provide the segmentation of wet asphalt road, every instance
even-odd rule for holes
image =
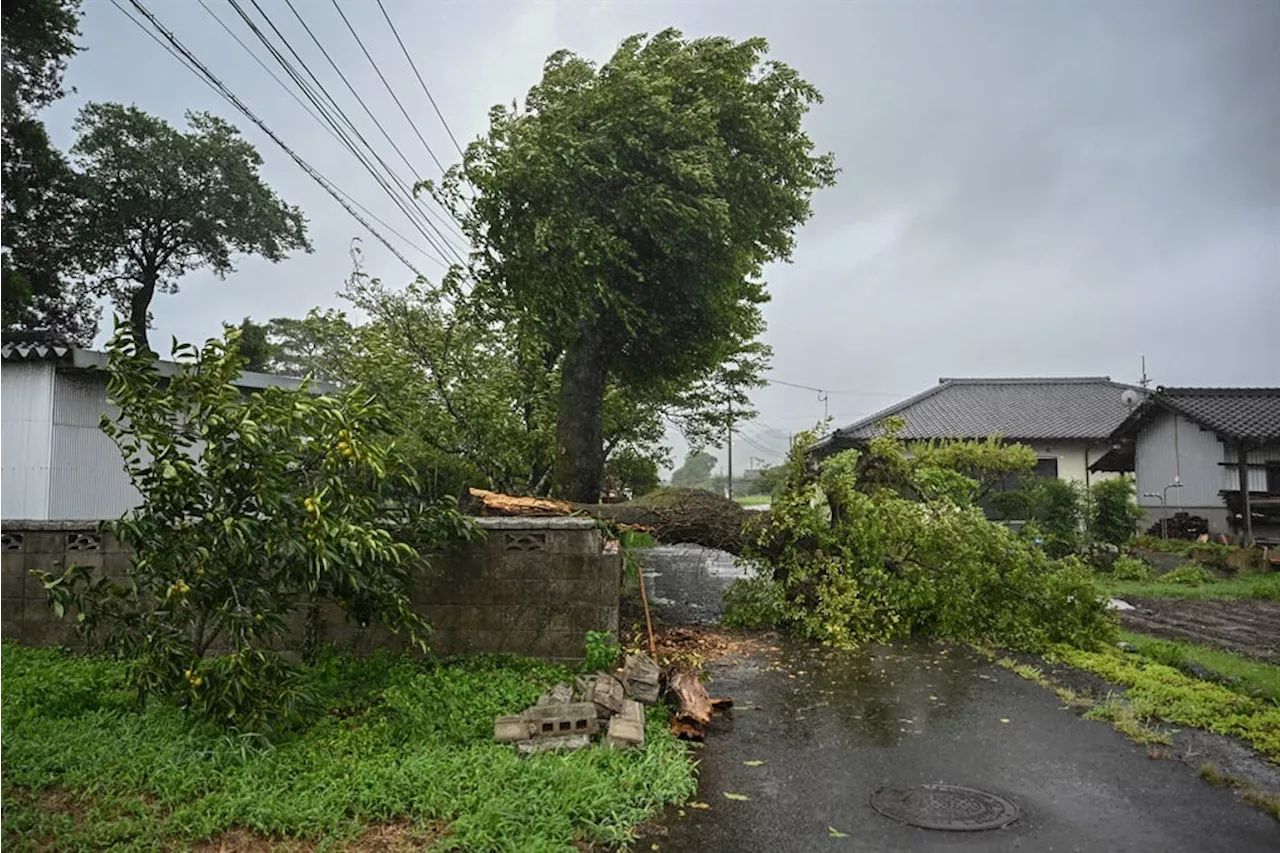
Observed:
[[[1057,696],[962,649],[926,644],[836,652],[780,641],[776,650],[710,667],[709,693],[734,697],[735,708],[716,721],[700,754],[698,799],[710,808],[671,810],[659,821],[667,831],[644,840],[664,851],[1187,851],[1280,851],[1280,824],[1227,790],[1209,786],[1182,762],[1153,759],[1106,724],[1083,719],[1063,707]],[[868,800],[877,787],[931,784],[959,785],[989,791],[1016,803],[1022,816],[1006,829],[981,832],[939,832],[901,825],[873,812]],[[646,576],[658,616],[669,623],[715,620],[719,591],[737,573],[730,558],[701,548],[657,548],[645,557]],[[726,793],[745,795],[748,801],[728,799]]]

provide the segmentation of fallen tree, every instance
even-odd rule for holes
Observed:
[[[627,502],[612,504],[585,504],[549,499],[510,496],[472,488],[463,508],[475,516],[552,516],[585,515],[650,532],[658,541],[669,544],[688,543],[723,550],[739,556],[746,547],[748,542],[767,520],[768,512],[746,510],[735,502],[703,490],[671,488]]]

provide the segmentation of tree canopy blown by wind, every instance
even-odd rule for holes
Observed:
[[[606,388],[613,379],[640,394],[655,386],[693,387],[750,346],[764,326],[759,306],[769,299],[761,275],[765,263],[791,257],[795,229],[810,216],[812,194],[835,181],[836,169],[830,154],[818,154],[802,127],[802,118],[822,96],[786,64],[768,59],[765,40],[686,39],[674,29],[653,36],[633,35],[601,67],[565,50],[552,55],[522,107],[494,107],[489,132],[469,147],[462,162],[433,191],[455,214],[478,251],[472,271],[476,296],[533,328],[559,358],[559,396],[553,493],[572,500],[595,501],[600,495],[604,466],[602,423]]]

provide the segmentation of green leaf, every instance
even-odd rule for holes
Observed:
[[[848,833],[842,832],[833,827],[829,826],[828,829],[829,833],[829,837],[834,838],[846,838],[850,837]]]
[[[746,801],[750,799],[750,797],[744,794],[728,792],[724,792],[724,797],[727,799],[737,801]]]

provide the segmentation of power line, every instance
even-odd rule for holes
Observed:
[[[880,392],[852,391],[828,389],[775,379],[766,378],[762,380],[768,384],[781,385],[815,392],[821,394],[833,394],[853,396],[873,396],[903,398],[911,395]]]
[[[397,96],[354,28],[336,0],[331,0],[332,4],[363,53],[413,131],[429,155],[443,174],[446,169],[418,129],[407,111]]]
[[[200,5],[273,80],[325,131],[336,141],[343,145],[343,140],[332,127],[313,110],[274,72],[204,0],[196,0]],[[339,187],[334,186],[335,190],[343,195],[354,205],[416,251],[433,260],[439,261],[420,247]],[[143,30],[164,47],[168,48],[149,31]],[[170,50],[173,55],[178,55]]]
[[[441,257],[427,256],[442,266],[449,266],[442,258],[446,253],[423,227],[423,223],[431,225],[423,216],[403,182],[387,164],[351,120],[279,29],[256,1],[251,0],[268,25],[314,83],[312,87],[236,0],[227,0],[243,21],[339,136],[345,147],[353,154],[384,192],[401,211],[429,245],[439,253]],[[386,173],[382,175],[365,154],[356,146],[351,136],[359,141]],[[350,133],[339,124],[338,117],[349,128]],[[327,103],[322,102],[320,95],[327,99]]]
[[[395,25],[387,12],[382,0],[377,0],[378,5],[394,36],[423,90],[445,129],[459,155],[465,156],[462,149],[425,83],[412,57],[401,38]]]
[[[418,128],[364,43],[336,0],[332,0],[334,7],[387,91],[413,132],[443,175],[446,169]],[[465,239],[447,219],[437,216],[440,222],[460,239]],[[420,178],[410,166],[410,170],[420,182]],[[413,195],[417,196],[416,187]]]
[[[116,0],[110,0],[122,13],[215,91],[255,124],[282,149],[314,180],[318,183],[354,218],[359,222],[394,255],[419,278],[426,278],[409,260],[346,202],[327,178],[298,155],[255,114],[172,33],[157,18],[140,0],[129,0],[130,4],[164,37],[164,42],[144,24],[133,16]]]
[[[315,34],[295,6],[292,0],[285,0],[286,4],[312,41],[366,114],[415,178],[421,180],[411,162],[367,104]],[[458,262],[462,264],[462,259],[457,250],[434,223],[429,220],[424,219]],[[257,0],[250,0],[260,13],[301,64],[301,59],[262,9]],[[396,178],[403,192],[416,204],[416,199],[400,179]],[[319,84],[319,80],[303,62],[303,69]],[[326,96],[336,105],[336,101],[325,91]],[[424,208],[431,214],[439,217],[432,209]],[[443,253],[444,248],[438,249]],[[348,124],[352,123],[347,118]],[[366,146],[371,148],[366,141]]]

